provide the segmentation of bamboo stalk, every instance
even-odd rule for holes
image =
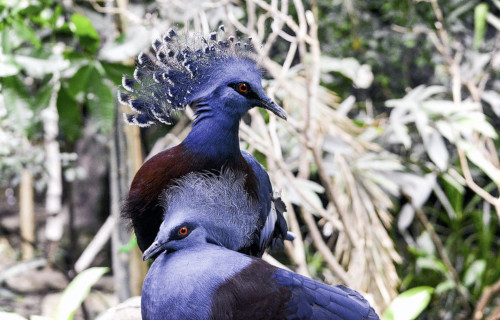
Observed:
[[[129,186],[132,179],[141,166],[144,160],[142,155],[142,151],[140,137],[140,131],[138,126],[124,126],[124,131],[126,139],[128,158],[127,156],[128,178]],[[129,272],[130,278],[129,280],[131,295],[140,295],[142,291],[142,284],[147,273],[147,265],[142,260],[142,254],[138,247],[134,247],[129,255]],[[124,0],[117,0],[117,5],[120,15],[120,22],[122,30],[125,30],[127,26],[127,19],[130,16],[123,14],[127,12],[128,1]],[[123,192],[128,194],[128,190]]]
[[[21,247],[22,257],[23,260],[28,260],[32,259],[34,254],[35,232],[35,222],[34,203],[33,180],[31,173],[27,170],[24,170],[22,174],[19,193],[20,203],[20,230],[22,241]]]
[[[63,234],[64,228],[64,218],[61,211],[62,205],[62,173],[59,142],[56,140],[59,133],[59,117],[56,104],[60,85],[59,74],[55,72],[53,80],[54,85],[52,95],[47,108],[42,111],[42,117],[43,123],[46,164],[46,168],[48,175],[46,198],[45,206],[47,215],[45,230],[45,234],[49,244],[47,251],[47,256],[52,257],[56,252]]]
[[[120,174],[126,167],[123,163],[120,151],[124,149],[123,142],[123,133],[120,127],[120,120],[118,116],[118,108],[115,117],[115,124],[113,140],[110,144],[110,195],[111,201],[110,214],[118,222],[120,218],[120,201],[125,191],[127,182]],[[128,254],[120,252],[120,247],[126,244],[130,235],[121,223],[115,223],[112,234],[111,248],[112,260],[113,276],[116,295],[121,302],[131,297],[129,277]]]

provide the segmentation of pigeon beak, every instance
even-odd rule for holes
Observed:
[[[143,261],[150,260],[148,259],[153,259],[159,252],[163,250],[163,246],[161,242],[155,241],[143,254]]]
[[[272,112],[279,117],[285,120],[287,120],[287,114],[285,110],[279,106],[274,102],[270,99],[266,100],[261,100],[261,102],[259,106],[268,110]]]

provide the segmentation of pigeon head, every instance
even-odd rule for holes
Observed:
[[[210,117],[225,116],[239,118],[250,109],[254,107],[261,107],[269,110],[285,120],[286,112],[269,98],[262,87],[261,70],[249,43],[242,44],[232,36],[225,38],[214,32],[207,37],[195,34],[178,35],[172,28],[162,39],[156,39],[153,43],[151,52],[141,53],[138,57],[133,77],[123,77],[122,85],[125,90],[119,93],[119,100],[129,105],[136,113],[125,115],[125,120],[129,123],[145,127],[157,122],[170,124],[174,113],[190,105],[194,108],[197,116],[210,114]],[[225,30],[221,25],[219,34]]]
[[[162,252],[171,252],[205,243],[211,243],[220,244],[211,239],[205,228],[194,222],[185,221],[180,224],[172,228],[163,228],[161,229],[152,245],[143,253],[143,260],[152,259]]]
[[[150,259],[165,251],[170,252],[209,243],[221,246],[236,251],[250,243],[256,230],[259,206],[246,192],[244,187],[246,175],[228,170],[223,170],[220,174],[206,173],[191,173],[178,180],[175,185],[167,189],[162,195],[162,204],[164,208],[165,217],[155,240],[151,246],[144,252],[143,260]]]

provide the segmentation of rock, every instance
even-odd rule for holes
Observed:
[[[5,279],[6,286],[16,292],[23,293],[38,293],[50,290],[62,290],[68,285],[68,281],[62,273],[48,268],[45,268],[40,270],[35,270]]]
[[[0,238],[0,272],[4,270],[15,263],[16,261],[15,256],[15,252],[14,250],[6,238]]]
[[[99,316],[96,320],[141,320],[141,296],[137,296],[128,299],[120,304],[108,310],[104,313]]]
[[[93,287],[95,290],[99,290],[107,292],[114,292],[114,279],[112,275],[103,275]]]
[[[29,318],[31,315],[35,315],[40,313],[41,295],[28,295],[24,296],[18,296],[13,299],[0,299],[0,309],[15,312],[17,315]],[[6,319],[0,314],[0,319]]]

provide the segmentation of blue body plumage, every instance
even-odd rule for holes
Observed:
[[[124,77],[123,86],[127,91],[119,94],[120,101],[129,104],[136,113],[124,116],[128,123],[145,126],[155,123],[170,123],[174,112],[182,109],[189,104],[195,111],[195,118],[191,132],[181,144],[163,151],[145,162],[134,178],[122,214],[131,220],[141,250],[148,248],[156,237],[163,215],[158,199],[162,190],[170,187],[176,180],[192,172],[219,172],[224,168],[240,172],[245,176],[245,190],[258,204],[258,209],[253,212],[257,219],[252,231],[253,239],[238,251],[259,257],[273,241],[287,238],[287,229],[282,210],[275,210],[269,176],[253,156],[240,150],[238,133],[241,117],[250,109],[256,106],[267,109],[286,120],[286,112],[272,101],[266,94],[261,83],[261,73],[254,56],[231,37],[220,40],[215,32],[206,38],[199,35],[179,36],[172,29],[164,37],[153,42],[153,52],[139,55],[133,78]]]
[[[366,300],[357,292],[343,286],[329,286],[289,271],[277,268],[259,259],[232,250],[240,246],[233,239],[243,239],[251,228],[256,203],[246,196],[242,177],[227,169],[220,175],[193,173],[178,181],[177,185],[165,191],[163,195],[165,207],[165,219],[153,244],[144,254],[144,260],[157,256],[148,273],[143,286],[141,311],[144,320],[189,319],[342,319],[346,320],[379,319]]]

